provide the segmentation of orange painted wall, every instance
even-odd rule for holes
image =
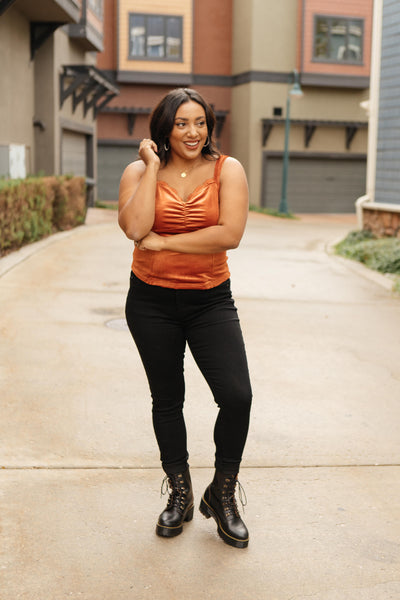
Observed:
[[[303,63],[301,67],[302,71],[308,73],[318,73],[340,75],[369,76],[370,72],[371,47],[372,31],[373,0],[334,0],[303,0],[302,4],[303,6],[299,6],[299,11],[303,11],[303,7],[305,5],[304,29],[299,28],[301,35],[303,47]],[[363,64],[357,65],[336,64],[313,61],[314,15],[319,15],[364,18]]]
[[[149,115],[140,115],[136,117],[133,133],[129,135],[126,114],[100,113],[97,118],[98,134],[99,139],[137,140],[149,136]],[[108,107],[125,107],[148,108],[152,110],[166,93],[171,89],[165,86],[147,85],[120,85],[120,94],[109,103]],[[218,110],[231,111],[231,93],[230,88],[213,86],[196,86],[196,88],[203,97]],[[230,113],[226,118],[219,142],[221,151],[229,153],[230,144]]]
[[[232,68],[232,0],[202,0],[194,3],[194,47],[193,70],[196,74],[230,75]]]
[[[193,73],[207,75],[231,75],[232,51],[232,0],[194,0],[194,6]],[[136,117],[133,133],[129,135],[126,114],[110,113],[100,113],[97,118],[98,134],[99,139],[139,140],[149,135],[149,115],[140,115]],[[120,93],[106,106],[117,107],[154,108],[165,94],[169,92],[173,86],[155,84],[119,84]],[[104,4],[104,51],[98,54],[97,65],[100,69],[118,70],[117,43],[118,20],[117,9],[117,0],[107,0]],[[231,88],[224,86],[203,86],[194,86],[216,110],[231,111]],[[230,142],[230,115],[228,114],[225,121],[219,142],[220,150],[229,154]],[[160,72],[165,70],[166,63],[160,62],[157,66]],[[142,63],[140,68],[144,70],[146,64]],[[126,7],[131,0],[124,0]]]
[[[101,69],[111,70],[116,69],[117,59],[116,9],[116,0],[106,0],[103,5],[104,15],[103,19],[104,33],[104,48],[103,52],[97,54],[97,66]]]
[[[135,121],[135,125],[133,135],[129,135],[128,126],[128,116],[125,114],[120,114],[100,113],[98,117],[98,129],[101,130],[101,135],[97,136],[99,140],[119,140],[135,142],[149,136],[149,131],[148,127],[149,119],[147,115],[138,115]]]

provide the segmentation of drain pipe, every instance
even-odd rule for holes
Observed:
[[[371,55],[370,92],[370,98],[368,102],[362,104],[369,114],[368,137],[367,163],[366,194],[356,200],[356,207],[357,221],[359,229],[363,229],[363,206],[376,209],[382,209],[381,204],[375,204],[375,189],[376,173],[377,151],[378,129],[380,81],[381,57],[382,29],[383,0],[374,0],[372,46]]]

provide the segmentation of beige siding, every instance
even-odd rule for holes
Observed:
[[[38,51],[35,57],[35,117],[44,125],[45,129],[35,128],[35,144],[36,148],[35,167],[36,172],[41,171],[48,175],[57,172],[55,159],[57,158],[57,154],[55,145],[56,125],[56,116],[58,109],[58,87],[56,87],[56,81],[54,61],[54,38],[50,37]]]
[[[62,65],[93,63],[93,57],[91,53],[85,53],[78,44],[74,43],[63,30],[59,28],[45,43],[38,51],[35,57],[35,79],[36,83],[35,108],[35,116],[43,122],[46,128],[43,132],[39,129],[35,129],[35,139],[37,150],[35,166],[36,171],[43,171],[47,174],[60,173],[61,167],[61,133],[60,118],[73,122],[77,125],[81,125],[91,128],[95,134],[95,124],[91,110],[84,117],[83,110],[83,103],[79,104],[73,113],[72,97],[67,98],[60,110],[59,78],[62,71]]]
[[[25,145],[31,161],[34,159],[33,154],[34,78],[34,69],[33,64],[30,60],[30,29],[29,22],[18,11],[10,9],[3,14],[0,19],[0,79],[1,83],[0,104],[0,145],[19,144]],[[31,170],[33,166],[28,164],[27,169]]]
[[[252,58],[251,69],[256,70],[286,72],[294,69],[296,65],[297,35],[297,0],[279,0],[275,2],[267,2],[263,0],[255,0],[253,9],[251,34]]]
[[[276,3],[263,0],[254,0],[248,3],[241,0],[234,0],[233,7],[233,23],[234,37],[233,60],[233,73],[239,73],[254,70],[279,72],[291,70],[296,67],[297,21],[297,0],[280,0]]]
[[[251,143],[249,133],[249,128],[251,120],[250,109],[250,98],[251,86],[247,85],[242,85],[233,89],[232,100],[232,114],[235,118],[234,125],[232,129],[232,155],[242,163],[247,173],[249,166],[249,158]],[[254,145],[259,145],[260,142],[253,140]]]
[[[308,86],[303,89],[304,94],[302,98],[292,100],[291,107],[292,107],[291,114],[292,118],[307,118],[320,119],[343,120],[366,121],[366,115],[365,110],[359,105],[366,97],[365,91],[363,91],[335,88],[327,90],[323,88],[309,87]],[[288,85],[285,90],[289,90]]]
[[[137,71],[185,73],[190,73],[192,68],[192,0],[171,0],[167,3],[163,0],[152,0],[151,4],[148,1],[140,0],[134,2],[131,0],[120,0],[118,20],[119,26],[119,36],[118,69],[124,71],[132,70]],[[183,62],[154,61],[144,60],[129,60],[129,13],[133,12],[151,14],[175,15],[183,17]]]
[[[248,71],[252,69],[252,47],[249,42],[252,34],[252,22],[253,2],[245,2],[242,0],[233,0],[233,37],[232,60],[232,69],[234,74]]]
[[[286,99],[289,88],[288,84],[262,83],[252,83],[235,87],[233,91],[232,113],[235,124],[232,137],[232,154],[242,161],[246,169],[249,180],[251,202],[258,205],[261,193],[262,167],[260,149],[271,151],[282,152],[284,145],[284,125],[274,125],[264,148],[262,144],[262,119],[273,117],[273,107],[282,107],[284,118],[286,109]],[[291,100],[291,119],[307,119],[365,121],[365,111],[358,105],[365,98],[365,92],[357,92],[345,90],[330,90],[328,95],[324,89],[312,88],[304,88],[304,97]],[[345,128],[318,127],[315,132],[308,147],[304,147],[304,126],[292,125],[290,131],[290,151],[309,153],[329,153],[362,154],[366,152],[367,130],[360,128],[353,139],[350,150],[346,149]]]

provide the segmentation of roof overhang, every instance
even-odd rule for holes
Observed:
[[[368,127],[368,122],[349,121],[329,120],[301,119],[290,119],[290,125],[297,125],[304,126],[304,139],[305,147],[308,147],[315,132],[317,127],[322,127],[345,128],[346,149],[350,149],[351,143],[355,135],[359,129]],[[270,119],[262,119],[262,145],[265,146],[271,131],[274,125],[284,125],[287,120],[280,118],[272,118]]]
[[[85,117],[90,109],[93,109],[93,118],[96,118],[98,112],[105,107],[107,103],[119,93],[119,88],[114,85],[104,74],[101,70],[91,65],[63,65],[63,71],[60,75],[60,106],[61,108],[66,99],[72,96],[72,107],[74,112],[79,104],[83,102],[83,112]]]
[[[102,108],[101,112],[109,114],[123,114],[127,115],[127,122],[128,134],[132,136],[137,115],[150,115],[153,109],[146,107],[132,107],[120,106],[122,107],[114,106],[110,107],[106,106]],[[216,119],[215,134],[217,139],[219,138],[222,132],[225,121],[229,111],[221,110],[214,111]]]

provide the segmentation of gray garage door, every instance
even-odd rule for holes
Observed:
[[[97,171],[98,189],[98,199],[104,201],[117,200],[118,196],[119,182],[123,171],[128,164],[137,159],[138,146],[102,145],[99,142],[98,149],[98,167]]]
[[[85,134],[79,133],[73,131],[63,130],[62,135],[61,158],[62,174],[72,174],[78,176],[87,176],[87,140]]]
[[[365,194],[366,184],[366,159],[355,159],[317,158],[291,157],[288,172],[287,199],[289,211],[295,213],[354,213],[356,199]],[[274,157],[265,157],[263,179],[263,206],[278,209],[280,203],[282,183],[282,158]]]

